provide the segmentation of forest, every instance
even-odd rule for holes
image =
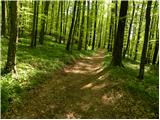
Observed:
[[[20,0],[14,1],[6,0],[2,0],[0,5],[1,9],[1,57],[0,61],[1,73],[1,118],[6,119],[96,119],[159,119],[159,26],[159,4],[158,0],[147,0],[141,1],[133,0],[129,1],[119,0],[33,0]]]

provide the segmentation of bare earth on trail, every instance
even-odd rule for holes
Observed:
[[[61,119],[66,118],[136,118],[137,113],[141,118],[145,117],[142,108],[140,107],[141,103],[131,98],[129,94],[125,93],[118,84],[121,84],[116,81],[112,81],[107,79],[107,73],[103,72],[102,65],[104,58],[104,51],[98,51],[96,54],[90,57],[86,57],[78,60],[75,64],[67,66],[62,70],[59,71],[54,74],[51,80],[46,80],[45,82],[31,90],[30,90],[25,99],[20,105],[13,104],[11,110],[2,117],[5,118],[48,118],[52,119],[61,118]]]

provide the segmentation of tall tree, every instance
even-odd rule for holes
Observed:
[[[5,36],[6,32],[6,27],[5,14],[5,2],[7,1],[1,1],[2,5],[1,3],[2,7],[2,20],[1,31],[1,35],[4,36]]]
[[[70,30],[68,39],[66,47],[66,50],[69,51],[70,49],[72,37],[73,29],[74,24],[75,20],[75,15],[76,11],[77,1],[75,1],[74,4],[73,14],[72,19]]]
[[[127,44],[123,52],[123,58],[125,58],[126,52],[128,49],[130,42],[130,38],[132,26],[133,21],[134,17],[135,8],[135,4],[133,0],[133,6],[132,17],[130,22],[129,31],[128,33]]]
[[[156,40],[157,38],[154,50],[154,53],[152,62],[153,66],[156,62],[157,56],[158,56],[159,44],[159,34],[157,33],[159,33],[157,29],[156,36]]]
[[[87,8],[87,30],[85,44],[85,50],[87,50],[87,46],[89,37],[89,31],[90,33],[89,29],[90,23],[89,25],[90,21],[89,23],[90,15],[89,17],[90,11],[90,0],[88,0],[87,3],[88,3]]]
[[[68,20],[69,9],[70,5],[70,1],[68,1],[67,12],[65,25],[64,30],[64,35],[66,35],[67,28]]]
[[[84,36],[84,26],[85,22],[84,24],[85,20],[85,15],[84,17],[85,13],[85,7],[86,1],[83,1],[83,6],[82,17],[81,22],[80,35],[78,45],[78,50],[81,50],[82,48],[82,44]]]
[[[8,73],[14,71],[12,72],[16,73],[15,64],[16,66],[16,46],[17,30],[17,1],[9,1],[9,9],[10,25],[10,35],[8,47],[7,61],[5,67],[5,72]]]
[[[52,6],[51,19],[50,30],[49,34],[51,35],[52,30],[54,21],[54,1],[52,1]]]
[[[41,31],[40,32],[40,36],[39,40],[40,44],[43,44],[44,38],[44,34],[45,24],[46,18],[48,15],[48,10],[50,1],[46,1],[45,3],[44,12],[45,17],[44,18],[42,21]]]
[[[62,27],[63,17],[63,1],[60,1],[61,8],[60,6],[61,10],[61,14],[60,27],[60,32],[59,43],[61,43],[62,30],[63,26]]]
[[[135,61],[137,59],[137,55],[138,49],[140,38],[141,31],[142,21],[143,17],[142,17],[144,13],[143,11],[145,3],[144,5],[144,1],[142,4],[142,8],[141,11],[139,24],[138,35],[136,44],[135,48],[135,52],[134,59]]]
[[[98,11],[97,6],[97,0],[96,0],[95,5],[95,16],[94,27],[94,31],[92,43],[92,50],[94,50],[95,45],[96,33],[96,29],[97,17],[97,9]]]
[[[146,54],[148,42],[148,37],[150,22],[150,13],[151,9],[152,1],[148,1],[146,12],[146,17],[145,15],[146,19],[145,33],[143,47],[141,59],[140,67],[138,79],[139,78],[141,81],[144,77],[144,71],[146,58]]]
[[[39,1],[35,1],[37,2],[37,7],[36,20],[35,33],[35,37],[34,42],[35,40],[34,45],[35,48],[36,46],[36,42],[38,31],[38,15],[39,11],[38,13],[39,9]]]
[[[121,5],[119,19],[118,28],[116,36],[116,39],[114,39],[114,46],[113,50],[112,57],[111,65],[116,66],[118,66],[123,67],[122,60],[122,53],[123,43],[124,33],[126,18],[128,6],[128,1],[121,1]]]
[[[34,45],[35,39],[35,32],[36,20],[37,6],[37,1],[34,1],[34,10],[33,19],[32,30],[32,34],[31,43],[31,47],[35,46]]]
[[[112,7],[111,10],[110,24],[110,26],[109,31],[110,29],[109,36],[108,44],[107,48],[108,52],[111,52],[112,50],[112,42],[113,36],[114,34],[113,34],[116,30],[114,32],[114,16],[115,10],[113,9],[116,9]],[[114,38],[116,37],[116,33],[115,32],[115,37]],[[115,27],[116,29],[116,25],[115,23]],[[111,2],[114,3],[114,1]]]
[[[59,18],[60,14],[59,16],[60,12],[60,9],[61,5],[59,0],[58,5],[58,11],[56,21],[57,19],[56,24],[56,31],[57,33],[55,34],[58,34],[59,22]],[[56,42],[58,42],[58,39],[56,37]]]

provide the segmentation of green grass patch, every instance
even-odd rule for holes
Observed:
[[[72,54],[68,52],[65,50],[65,45],[63,44],[54,43],[49,36],[45,37],[44,45],[40,45],[38,44],[36,48],[30,48],[30,38],[21,38],[19,39],[19,43],[17,45],[16,62],[17,72],[17,77],[15,80],[10,73],[4,76],[1,76],[1,108],[2,112],[8,111],[10,103],[15,102],[20,103],[24,95],[25,91],[32,89],[35,86],[47,80],[51,79],[51,78],[54,74],[55,71],[62,68],[63,67],[67,64],[71,64],[72,63],[78,58],[88,55],[92,55],[95,51],[87,51],[81,50],[83,51],[77,51],[75,48],[72,53]],[[1,62],[0,60],[1,69],[3,69],[5,65],[7,57],[8,41],[8,39],[3,38],[1,42]]]

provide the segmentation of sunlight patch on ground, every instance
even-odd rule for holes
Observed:
[[[103,75],[99,77],[98,76],[98,80],[104,80],[106,77],[105,73],[104,75]]]
[[[89,84],[83,86],[81,89],[91,88],[93,85],[93,83],[89,83]]]
[[[101,69],[99,66],[99,69],[95,72],[98,73],[99,73],[103,71],[103,70],[102,66]]]
[[[96,85],[90,89],[94,90],[98,90],[103,88],[107,85],[104,83],[102,83],[104,84]]]
[[[75,112],[70,112],[66,114],[67,119],[77,119],[75,116]]]
[[[123,93],[117,92],[116,93],[106,94],[103,95],[101,99],[102,103],[106,105],[114,104],[114,103],[122,97],[123,97]]]

